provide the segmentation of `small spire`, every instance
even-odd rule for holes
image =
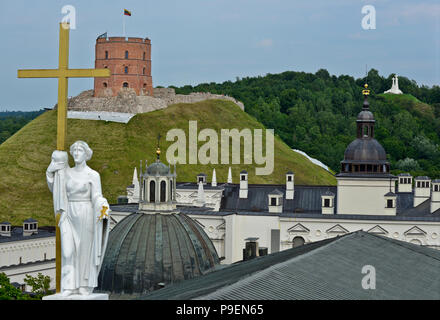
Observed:
[[[232,180],[231,167],[229,167],[227,182],[228,184],[232,184]]]
[[[368,95],[370,95],[370,90],[368,88],[368,84],[365,84],[364,87],[365,89],[362,90],[362,94],[364,95],[364,99],[363,108],[364,110],[369,109]]]
[[[132,184],[134,184],[138,183],[139,179],[138,181],[137,169],[135,166],[134,170],[132,182]]]
[[[203,184],[204,183],[200,182],[199,183],[197,195],[196,206],[198,206],[200,207],[205,205],[205,195],[204,191]]]
[[[157,160],[160,161],[160,152],[161,154],[160,147],[160,140],[161,136],[159,133],[157,139],[158,140],[156,153],[157,157]]]

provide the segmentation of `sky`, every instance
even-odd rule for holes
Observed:
[[[64,6],[70,5],[75,8],[75,29],[70,31],[70,68],[94,68],[96,37],[105,32],[110,36],[122,36],[124,18],[127,36],[150,38],[152,43],[152,70],[153,86],[179,86],[209,82],[235,81],[239,77],[249,77],[291,71],[315,72],[323,67],[335,75],[347,74],[356,78],[364,77],[366,68],[376,68],[383,77],[395,72],[414,80],[419,84],[431,86],[440,84],[440,0],[195,0],[141,0],[44,0],[34,1],[24,0],[2,1],[0,7],[1,58],[0,63],[0,111],[13,110],[28,111],[54,107],[57,97],[57,79],[17,79],[17,69],[35,69],[58,68],[58,24],[66,14],[61,12]],[[75,96],[82,92],[93,88],[93,79],[69,79],[69,96]],[[363,6],[373,6],[375,14],[375,28],[366,29],[372,27],[371,10],[362,12]],[[132,11],[132,17],[123,17],[123,8]]]

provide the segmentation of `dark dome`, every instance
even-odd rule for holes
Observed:
[[[374,117],[372,112],[368,110],[362,110],[358,115],[357,120],[360,121],[374,121]]]
[[[166,175],[170,173],[170,170],[168,166],[167,166],[163,163],[159,161],[157,161],[148,166],[147,169],[147,173],[150,175]]]
[[[107,247],[98,280],[97,291],[116,294],[135,295],[145,294],[159,287],[159,283],[166,284],[196,277],[213,270],[215,266],[219,264],[219,258],[211,241],[199,225],[185,214],[155,214],[133,213],[119,222],[110,233]]]
[[[386,153],[384,149],[379,142],[375,139],[360,139],[358,138],[349,144],[345,152],[344,157],[344,161],[363,162],[377,162],[382,163],[387,161],[386,157]]]

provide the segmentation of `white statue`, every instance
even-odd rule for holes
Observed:
[[[384,92],[385,93],[400,94],[404,93],[399,89],[398,82],[398,77],[396,74],[395,77],[392,78],[392,85],[391,89]]]
[[[70,151],[75,163],[73,168],[69,168],[67,151],[53,151],[52,160],[46,172],[48,186],[53,194],[54,209],[55,214],[61,213],[59,224],[61,239],[61,296],[65,297],[78,293],[83,296],[88,296],[98,284],[97,279],[105,251],[109,230],[108,215],[110,210],[108,202],[102,195],[100,174],[87,166],[86,161],[91,159],[93,152],[85,142],[77,141],[71,146]]]

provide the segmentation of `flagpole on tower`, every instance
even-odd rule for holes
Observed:
[[[123,37],[126,38],[125,25],[125,13],[123,16]]]

